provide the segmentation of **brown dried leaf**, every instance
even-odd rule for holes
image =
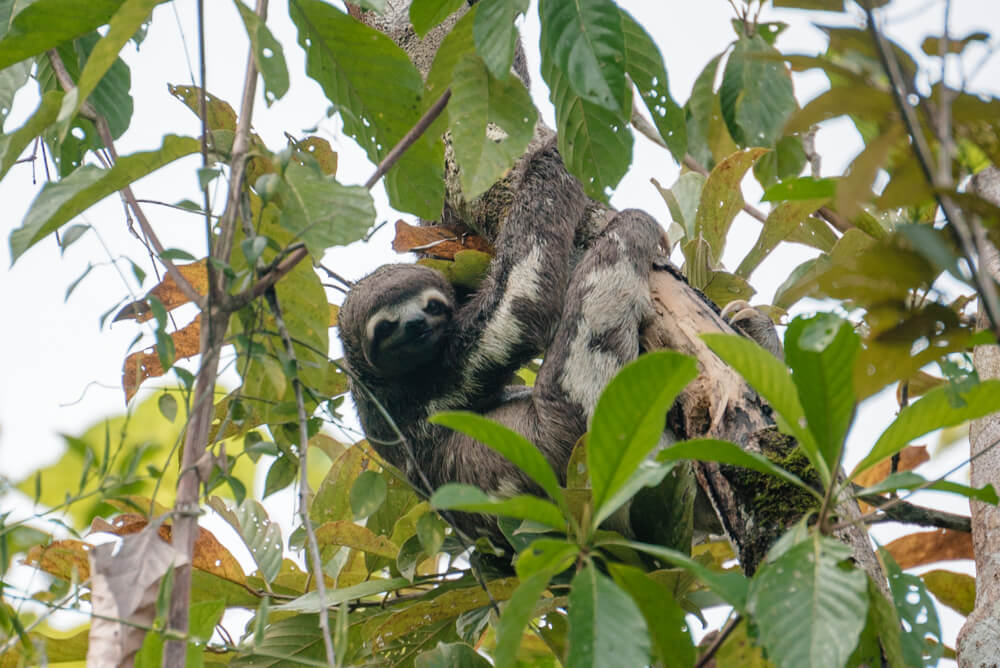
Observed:
[[[332,148],[327,140],[316,136],[310,136],[305,139],[295,144],[295,148],[309,155],[316,160],[323,172],[328,175],[335,176],[338,164],[338,154]]]
[[[193,567],[230,581],[245,584],[246,580],[245,574],[234,556],[206,529],[199,527],[199,532],[195,542],[193,560]],[[105,532],[120,536],[136,534],[150,524],[144,516],[136,514],[127,514],[116,516],[111,523],[95,518],[90,530]],[[172,529],[171,525],[161,524],[158,528],[158,535],[166,542],[171,543]]]
[[[123,367],[122,384],[128,403],[133,398],[139,387],[146,379],[160,377],[165,373],[154,346],[145,350],[130,354],[126,359]],[[187,358],[199,353],[200,345],[200,314],[191,323],[169,335],[174,342],[175,354],[175,360]]]
[[[146,299],[133,302],[120,310],[115,316],[114,321],[119,321],[127,319],[134,319],[139,322],[145,322],[153,317],[152,312],[147,302],[149,296],[155,296],[168,312],[190,301],[168,272],[159,284],[147,293]],[[177,265],[178,271],[191,285],[199,295],[205,295],[208,290],[208,281],[206,265],[207,260],[203,259],[198,261],[184,265]]]
[[[493,255],[493,250],[487,242],[481,236],[462,234],[450,228],[442,226],[413,226],[402,220],[398,220],[395,225],[396,235],[392,243],[392,247],[397,253],[412,252],[420,252],[431,257],[452,260],[457,252],[464,250],[475,250]]]
[[[47,546],[34,546],[28,552],[24,560],[25,565],[34,566],[50,574],[67,581],[82,581],[90,578],[89,552],[93,549],[91,545],[79,540],[67,539],[55,541]]]
[[[946,560],[974,558],[971,534],[946,529],[914,533],[894,540],[885,547],[902,568],[906,569]]]

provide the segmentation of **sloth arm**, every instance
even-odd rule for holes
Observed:
[[[513,202],[495,243],[496,253],[481,287],[473,297],[456,315],[456,331],[451,340],[450,366],[459,374],[446,395],[435,402],[434,409],[473,408],[492,399],[509,381],[515,370],[541,353],[551,339],[562,315],[563,302],[570,273],[570,257],[576,224],[582,217],[586,199],[579,184],[566,170],[554,144],[547,144],[530,158]]]

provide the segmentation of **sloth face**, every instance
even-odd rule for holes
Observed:
[[[382,307],[369,318],[365,325],[365,353],[370,365],[386,377],[400,376],[421,368],[433,361],[439,353],[443,337],[452,319],[453,307],[451,297],[435,287],[427,287],[417,293]]]

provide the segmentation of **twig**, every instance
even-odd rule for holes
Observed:
[[[310,493],[308,478],[308,424],[301,381],[299,377],[299,368],[290,333],[283,319],[281,309],[273,286],[265,294],[287,354],[294,371],[292,382],[296,402],[300,445],[299,450],[300,476],[299,485],[299,514],[306,533],[308,550],[311,558],[319,601],[319,625],[322,633],[327,664],[334,665],[334,654],[326,605],[326,593],[323,569],[316,536],[309,517],[308,508]]]
[[[403,154],[427,129],[437,118],[445,108],[451,96],[451,91],[449,87],[444,92],[401,140],[394,146],[380,163],[375,171],[365,184],[365,189],[371,189],[378,181],[399,159]]]
[[[159,260],[187,298],[197,304],[202,305],[202,297],[180,272],[170,259],[163,257],[165,249],[138,203],[130,186],[125,186],[122,190],[126,200],[136,216],[142,230],[156,251]],[[114,140],[106,120],[100,115],[89,101],[84,101],[80,109],[80,115],[94,122],[102,141],[115,161],[118,157],[114,145]],[[67,91],[71,90],[75,85],[59,55],[55,49],[49,49],[47,55],[61,87]]]
[[[704,668],[720,648],[742,619],[743,618],[736,612],[718,633],[709,646],[695,664],[694,668]]]
[[[353,288],[354,282],[341,276],[321,263],[316,265],[331,278],[339,282],[348,289]]]
[[[998,305],[996,288],[982,263],[976,261],[979,255],[974,236],[967,222],[951,198],[942,191],[947,184],[938,183],[931,165],[933,156],[913,107],[906,98],[912,93],[903,77],[894,53],[887,47],[885,37],[878,29],[870,0],[862,3],[871,35],[883,68],[889,77],[892,94],[910,138],[914,154],[927,183],[931,186],[934,196],[948,223],[947,227],[955,240],[970,270],[972,283],[980,297],[994,336],[1000,337],[1000,309]]]
[[[935,527],[970,533],[971,529],[971,521],[969,517],[928,508],[900,501],[892,506],[887,506],[891,499],[878,495],[865,495],[858,498],[865,503],[884,513],[885,518],[872,520],[873,522],[884,521],[893,521],[921,526]]]

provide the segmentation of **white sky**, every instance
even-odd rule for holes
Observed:
[[[105,416],[121,413],[125,407],[120,382],[122,362],[137,329],[130,321],[100,331],[97,318],[125,295],[143,295],[155,282],[152,266],[140,243],[126,231],[120,200],[112,196],[79,219],[96,227],[105,246],[89,231],[61,257],[53,235],[30,250],[11,269],[7,236],[20,222],[44,180],[44,172],[25,163],[14,167],[0,184],[3,213],[0,223],[0,310],[4,324],[0,333],[0,474],[16,480],[55,460],[64,448],[59,433],[79,434]],[[130,44],[124,54],[132,69],[132,90],[135,107],[131,129],[116,145],[121,154],[158,147],[165,132],[198,136],[197,118],[167,92],[167,84],[192,84],[186,51],[196,70],[195,1],[179,0],[156,8],[150,33],[138,52]],[[283,2],[273,1],[268,25],[284,46],[293,92],[267,109],[259,88],[253,127],[274,151],[285,146],[284,132],[299,136],[317,125],[339,154],[338,178],[345,183],[363,183],[374,169],[351,139],[338,133],[339,122],[324,120],[328,105],[317,84],[305,78],[303,56]],[[656,38],[668,69],[672,94],[683,105],[701,68],[735,37],[728,23],[734,12],[726,0],[670,1],[618,0]],[[231,2],[208,2],[208,91],[236,106],[240,96],[247,45],[243,27]],[[668,153],[637,136],[633,168],[611,199],[614,206],[644,208],[665,225],[671,220],[667,208],[649,181],[651,177],[668,186],[679,172]],[[939,32],[944,9],[942,0],[896,0],[889,15],[888,32],[918,58],[922,37]],[[173,202],[185,199],[201,202],[195,173],[201,158],[193,155],[142,180],[134,188],[138,197]],[[385,262],[399,260],[389,247],[392,224],[383,227],[371,240],[328,252],[325,263],[346,277],[357,278]],[[164,244],[204,255],[203,218],[149,205],[145,209]],[[862,146],[848,121],[830,121],[818,135],[817,146],[826,175],[838,174]],[[822,33],[807,23],[803,11],[767,10],[761,18],[791,23],[777,44],[784,53],[818,53],[826,47]],[[951,34],[958,37],[979,29],[995,35],[1000,27],[1000,4],[994,0],[953,0]],[[782,245],[754,275],[755,303],[766,303],[789,270],[811,255],[803,246]],[[886,394],[866,403],[852,444],[863,449],[894,413],[894,399]],[[534,53],[539,35],[534,3],[522,30],[533,71],[533,96],[551,126],[552,113]],[[760,224],[743,215],[737,220],[723,261],[733,269],[756,238]],[[1000,93],[1000,57],[992,58],[971,83],[972,90]],[[799,101],[805,103],[825,87],[825,76],[811,73],[794,76]],[[16,129],[37,104],[34,94],[20,95],[3,129]],[[137,286],[127,263],[118,261],[118,272],[109,265],[109,252],[114,258],[131,257],[148,273],[145,285]],[[380,221],[401,218],[388,207],[380,186],[374,190]],[[90,263],[99,264],[65,303],[64,292]],[[820,20],[825,23],[852,23],[853,17],[831,13]],[[754,204],[759,192],[747,179],[746,201]],[[972,46],[975,63],[986,50]]]

